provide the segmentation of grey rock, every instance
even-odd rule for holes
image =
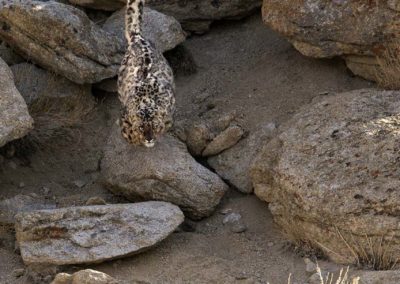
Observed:
[[[208,158],[208,163],[219,175],[232,184],[240,191],[244,193],[249,193],[253,192],[253,186],[250,178],[249,171],[251,163],[253,162],[258,153],[266,142],[276,135],[276,126],[273,122],[260,126],[258,130],[239,142],[238,144],[216,156]]]
[[[55,209],[56,205],[53,203],[43,199],[36,195],[27,195],[19,194],[12,198],[0,201],[0,224],[15,224],[15,215],[21,212],[27,212],[42,209]]]
[[[202,155],[206,157],[208,156],[212,156],[216,155],[233,146],[241,139],[244,134],[243,130],[240,126],[236,125],[232,125],[234,126],[230,126],[219,134],[207,145],[202,154]]]
[[[243,222],[241,214],[233,212],[226,215],[223,220],[223,224],[229,226],[230,230],[235,233],[241,233],[247,230],[247,227]]]
[[[347,60],[347,56],[360,56],[371,62],[374,57],[379,56],[391,42],[398,42],[400,38],[397,24],[400,7],[398,0],[365,2],[319,0],[315,1],[299,1],[295,2],[288,0],[279,1],[271,0],[264,0],[263,11],[263,21],[271,28],[284,36],[303,54],[307,56],[319,58],[342,56]],[[355,65],[354,61],[347,66],[356,74],[369,79],[377,80],[376,67],[369,64]]]
[[[33,120],[29,114],[27,106],[23,98],[16,88],[14,82],[13,74],[5,62],[0,57],[0,87],[1,85],[0,94],[0,147],[4,146],[8,142],[25,136],[33,127]]]
[[[126,0],[68,0],[70,3],[81,6],[86,7],[93,9],[96,9],[108,11],[114,11],[119,9],[125,6],[126,4]]]
[[[203,152],[212,141],[226,130],[228,130],[218,138],[210,149],[218,151],[230,145],[224,144],[228,140],[229,144],[233,140],[229,139],[231,132],[227,129],[232,126],[233,133],[242,132],[236,128],[236,121],[235,123],[236,113],[229,113],[222,115],[218,113],[210,113],[208,117],[203,117],[200,119],[188,122],[181,122],[180,128],[185,129],[185,134],[180,136],[185,139],[185,141],[190,152],[195,156],[201,156]]]
[[[144,10],[143,23],[143,33],[145,38],[154,44],[157,49],[162,52],[172,49],[186,40],[186,35],[178,21],[172,17],[146,7]],[[116,12],[104,23],[103,28],[106,31],[118,37],[118,38],[123,45],[126,45],[125,32],[125,9]]]
[[[241,214],[237,213],[233,213],[235,212],[231,213],[230,213],[225,216],[223,220],[223,224],[235,223],[236,222],[240,221],[242,217]]]
[[[144,199],[149,200],[161,200],[170,202],[180,206],[187,215],[192,218],[202,218],[210,215],[218,204],[228,187],[219,177],[198,163],[194,159],[188,152],[185,145],[175,138],[168,135],[163,136],[158,142],[154,148],[136,147],[127,143],[120,133],[118,128],[114,126],[107,145],[101,167],[104,183],[113,193],[123,195],[130,200]]]
[[[51,284],[116,284],[120,283],[115,279],[108,275],[102,272],[90,269],[85,269],[87,270],[82,270],[75,273],[71,275],[66,273],[61,273],[57,274],[55,278]]]
[[[0,20],[4,28],[0,29],[0,38],[27,59],[32,61],[44,68],[61,75],[77,83],[94,83],[116,75],[124,53],[124,48],[116,37],[106,32],[89,20],[84,12],[74,7],[53,1],[27,1],[11,0],[0,2]]]
[[[183,27],[187,30],[200,33],[207,31],[212,21],[224,19],[239,19],[249,14],[261,6],[263,0],[240,0],[220,1],[198,0],[190,0],[186,1],[174,0],[148,0],[147,2],[149,6],[163,13],[173,16],[182,23]]]
[[[151,201],[142,203],[98,206],[75,207],[52,210],[44,210],[18,214],[16,218],[16,236],[21,252],[22,259],[26,265],[37,264],[46,264],[61,265],[91,263],[96,263],[135,254],[152,247],[168,236],[183,222],[184,216],[178,207],[168,203]]]
[[[310,105],[304,107],[289,121],[282,127],[278,136],[263,147],[251,168],[251,176],[257,196],[269,203],[269,207],[276,223],[297,240],[308,241],[336,262],[348,264],[356,261],[353,246],[358,251],[369,251],[372,244],[378,244],[390,252],[390,256],[396,259],[400,256],[399,238],[397,234],[399,227],[399,221],[396,213],[400,208],[400,193],[396,190],[400,185],[400,169],[397,164],[400,157],[398,127],[400,123],[400,92],[365,89],[344,93],[320,97]]]
[[[15,85],[29,106],[35,104],[35,109],[45,108],[50,104],[56,104],[61,109],[63,108],[67,110],[77,103],[81,104],[86,103],[89,110],[94,104],[94,101],[91,95],[91,85],[79,85],[69,80],[37,67],[35,65],[28,63],[20,63],[11,67],[15,80]]]

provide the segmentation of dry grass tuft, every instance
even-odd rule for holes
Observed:
[[[318,258],[319,259],[325,259],[326,257],[324,253],[321,249],[319,244],[311,239],[306,237],[304,233],[304,230],[295,219],[291,220],[280,220],[286,224],[281,228],[284,228],[283,233],[286,239],[290,240],[290,247],[293,248],[294,252],[301,257],[308,257],[314,259]]]
[[[353,234],[347,234],[346,236],[336,229],[339,236],[343,241],[353,256],[356,260],[358,266],[365,269],[382,270],[394,270],[399,262],[399,259],[394,257],[391,253],[391,249],[393,244],[393,240],[394,234],[386,238],[384,236],[373,238],[364,235],[362,244],[359,240],[355,240]]]
[[[314,280],[314,281],[318,281],[319,284],[359,284],[360,282],[360,277],[354,277],[351,279],[349,279],[349,266],[345,269],[341,269],[338,276],[337,274],[337,276],[332,273],[329,272],[324,275],[324,274],[319,266],[317,266],[317,271],[316,273],[318,277],[319,278]],[[286,283],[291,284],[292,284],[292,275],[289,275],[288,282]]]
[[[280,223],[285,222],[283,232],[286,238],[290,240],[295,252],[302,257],[308,257],[312,259],[322,259],[326,258],[325,252],[336,255],[337,258],[342,259],[347,262],[353,259],[355,264],[360,268],[370,270],[392,270],[398,267],[400,259],[393,256],[392,249],[396,244],[394,240],[394,233],[385,236],[373,237],[365,235],[355,235],[349,232],[344,232],[335,227],[331,237],[337,238],[340,243],[340,239],[347,249],[347,253],[344,255],[331,249],[319,241],[307,236],[303,227],[298,224],[302,223],[294,220],[280,220]]]

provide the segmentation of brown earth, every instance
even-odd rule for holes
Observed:
[[[184,45],[191,51],[198,66],[198,73],[190,76],[177,78],[177,120],[192,119],[206,112],[224,113],[234,110],[241,114],[242,124],[248,131],[255,131],[259,123],[272,122],[281,123],[290,118],[294,111],[320,93],[345,91],[374,86],[369,82],[351,76],[341,60],[317,60],[304,57],[292,48],[290,44],[263,25],[260,15],[256,15],[239,22],[217,22],[207,35],[190,37]],[[192,224],[196,227],[194,232],[181,231],[173,234],[156,248],[137,256],[89,267],[109,274],[117,279],[126,281],[141,280],[153,283],[286,283],[289,273],[294,273],[293,278],[302,284],[307,278],[303,259],[291,249],[287,249],[285,240],[274,225],[266,204],[254,197],[240,194],[232,189],[212,217]],[[118,117],[118,102],[114,93],[99,97],[97,107],[87,119],[76,127],[48,141],[30,157],[30,163],[6,159],[0,172],[0,200],[22,194],[34,193],[56,201],[59,207],[81,205],[90,197],[100,196],[110,203],[127,201],[114,196],[96,182],[99,174],[99,162],[102,156],[102,150],[111,126]],[[14,234],[4,228],[0,232],[0,283],[24,283],[23,278],[17,279],[12,275],[12,270],[24,267],[19,255],[14,252]],[[222,224],[223,215],[218,212],[223,208],[230,208],[242,214],[248,230],[240,234],[233,233]],[[69,267],[66,271],[76,271],[83,267]],[[335,265],[322,263],[335,271]]]

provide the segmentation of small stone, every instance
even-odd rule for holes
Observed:
[[[317,272],[317,266],[313,261],[312,263],[311,261],[307,263],[306,266],[306,272],[310,274],[313,274]]]
[[[268,242],[267,246],[268,244],[268,247],[273,247],[275,245],[274,242]]]
[[[72,275],[65,273],[58,273],[55,278],[51,284],[72,284],[73,277],[72,276]]]
[[[228,225],[229,226],[231,231],[235,233],[241,233],[247,230],[247,226],[243,223],[241,214],[237,213],[229,213],[224,217],[223,222],[224,225]]]
[[[24,188],[25,187],[25,183],[24,182],[20,182],[19,185],[20,188]]]
[[[90,198],[86,201],[85,205],[89,206],[92,205],[105,205],[107,204],[105,200],[103,198],[99,197],[92,197]]]
[[[226,215],[231,213],[234,211],[230,208],[225,208],[220,211],[220,212],[222,215]]]
[[[21,268],[19,269],[17,269],[13,270],[12,275],[13,277],[18,278],[24,275],[25,271],[25,269]]]
[[[230,213],[224,217],[223,222],[224,225],[230,223],[238,222],[242,218],[241,214],[237,213]]]

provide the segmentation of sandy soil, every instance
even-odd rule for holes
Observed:
[[[221,22],[214,25],[207,35],[191,37],[184,45],[191,51],[198,66],[198,73],[190,76],[181,76],[177,78],[178,119],[192,119],[206,112],[225,113],[235,110],[241,114],[244,127],[253,132],[261,122],[275,122],[279,124],[288,119],[300,106],[309,102],[313,97],[325,92],[337,92],[374,86],[364,80],[351,76],[341,60],[316,60],[303,57],[288,43],[262,24],[260,14],[238,22]],[[193,224],[194,232],[182,231],[175,233],[151,251],[129,258],[88,267],[100,270],[128,283],[137,280],[153,283],[285,283],[290,272],[297,283],[304,283],[307,278],[303,259],[286,246],[286,242],[274,225],[266,204],[251,195],[246,196],[232,190],[226,196],[214,216]],[[58,137],[49,142],[39,151],[32,155],[28,167],[16,159],[4,161],[0,171],[0,200],[21,193],[35,193],[55,201],[60,207],[84,204],[87,199],[93,196],[102,196],[108,203],[125,202],[122,198],[115,197],[96,182],[99,174],[99,163],[109,128],[118,116],[118,102],[114,94],[98,97],[98,104],[88,119],[74,129],[70,138]],[[24,267],[20,257],[14,250],[14,237],[12,231],[2,228],[0,232],[0,283],[24,283],[23,279],[17,279],[11,274],[14,269]],[[219,213],[222,208],[230,208],[242,214],[248,230],[240,234],[233,233],[222,225],[223,215]],[[336,266],[322,261],[322,265],[337,271]],[[66,271],[75,271],[83,267],[68,267]],[[81,189],[76,182],[85,184]]]

